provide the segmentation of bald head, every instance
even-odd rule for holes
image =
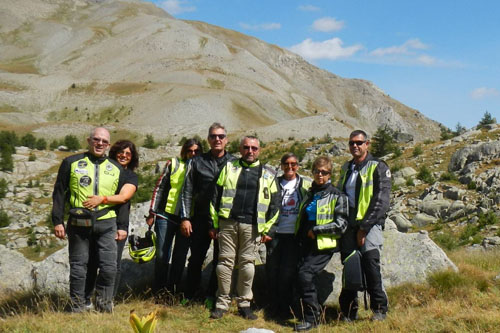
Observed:
[[[110,143],[110,135],[109,131],[105,128],[101,127],[97,127],[92,130],[89,137],[87,140],[89,148],[89,153],[97,157],[100,157],[104,155]]]

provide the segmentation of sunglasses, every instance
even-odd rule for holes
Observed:
[[[121,156],[131,157],[132,155],[132,153],[131,152],[127,152],[121,151],[122,152],[118,152],[117,155],[123,155]]]
[[[224,134],[209,134],[209,138],[213,140],[217,139],[222,140],[226,138],[226,135]]]
[[[198,152],[201,150],[197,149],[188,149],[187,153],[188,152],[194,154],[200,153]]]
[[[92,137],[92,140],[94,144],[97,144],[102,143],[104,145],[109,145],[109,141],[107,140],[94,137]]]
[[[317,175],[320,175],[325,176],[330,174],[331,172],[332,171],[322,170],[315,169],[317,170],[313,170],[313,173]]]
[[[355,145],[358,146],[360,146],[364,144],[365,143],[367,142],[365,141],[349,141],[349,146],[351,146],[351,147]]]
[[[289,167],[292,168],[297,166],[299,164],[296,162],[286,162],[281,164],[285,167]]]
[[[255,146],[251,146],[245,145],[243,147],[244,150],[248,150],[257,151],[259,150],[259,147]]]

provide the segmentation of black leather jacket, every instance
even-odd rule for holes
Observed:
[[[220,172],[227,162],[236,159],[233,155],[226,152],[222,158],[215,158],[209,151],[191,159],[187,166],[185,178],[180,200],[181,204],[180,214],[181,220],[186,219],[191,220],[193,216],[197,219],[209,219],[210,214],[209,212],[211,200],[213,196],[216,181]]]

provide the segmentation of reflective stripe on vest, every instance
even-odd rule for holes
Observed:
[[[170,185],[171,186],[168,195],[165,210],[165,212],[176,216],[176,209],[178,201],[181,191],[185,176],[186,166],[185,161],[179,161],[176,157],[171,162]]]
[[[337,198],[335,195],[328,195],[318,199],[316,202],[317,209],[316,214],[316,225],[324,225],[333,222],[335,216],[334,214]],[[331,249],[337,247],[337,239],[341,237],[337,235],[327,234],[318,234],[316,237],[318,250]],[[307,200],[306,198],[301,204],[297,221],[295,228],[295,233],[298,232],[302,214],[305,209],[304,205]]]
[[[257,224],[259,233],[264,233],[268,232],[278,216],[278,212],[268,221],[266,221],[266,216],[271,200],[271,193],[277,192],[277,188],[275,180],[274,181],[275,176],[264,168],[263,167],[261,176],[259,179],[259,185],[257,205],[256,209],[257,213]],[[233,206],[233,202],[237,189],[237,183],[242,170],[239,160],[234,160],[236,161],[228,162],[221,172],[217,184],[223,187],[223,192],[219,209],[218,216],[224,218],[229,218]],[[249,166],[252,167],[260,167],[260,163],[258,161]],[[218,219],[214,217],[214,226],[218,228]],[[211,207],[212,216],[214,216],[215,212]]]
[[[83,207],[83,202],[87,200],[90,195],[110,196],[115,195],[118,187],[120,173],[120,169],[115,165],[106,159],[100,164],[94,164],[86,155],[85,157],[71,164],[71,168],[69,185],[70,193],[70,204],[72,208],[79,207]],[[116,217],[115,210],[110,210],[107,214],[97,219],[100,220]],[[95,210],[101,210],[105,208],[109,208],[113,206],[112,204],[100,204]]]
[[[364,217],[370,204],[371,199],[373,195],[373,176],[379,162],[374,160],[369,160],[366,164],[359,172],[359,176],[361,179],[361,187],[358,196],[356,220],[361,221]],[[339,182],[339,188],[342,190],[346,181],[347,170],[349,163],[347,163],[342,167],[341,176]]]

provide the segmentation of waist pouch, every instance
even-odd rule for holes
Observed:
[[[94,225],[98,218],[102,217],[108,213],[110,209],[106,208],[98,211],[92,211],[86,208],[82,208],[76,207],[78,208],[72,208],[69,210],[70,220],[71,225],[83,227],[90,227]]]
[[[362,255],[359,250],[354,250],[344,261],[342,285],[344,289],[354,291],[362,291],[366,289],[366,279],[362,268],[361,261]]]

